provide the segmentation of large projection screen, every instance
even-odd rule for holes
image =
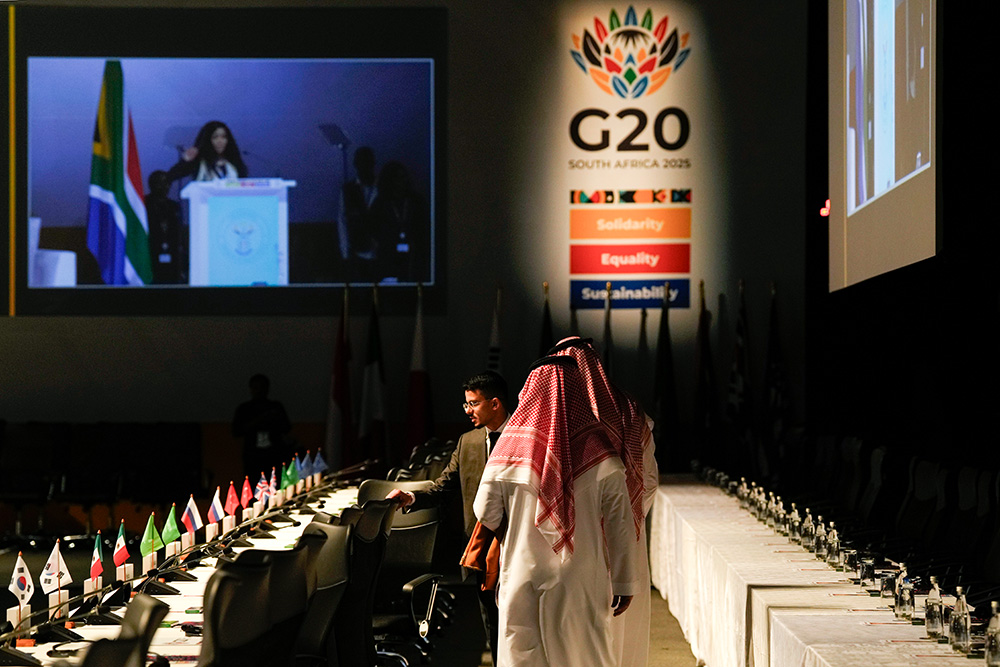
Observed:
[[[829,290],[834,291],[933,256],[936,251],[936,138],[935,133],[936,27],[935,0],[829,0],[829,157],[830,161]]]

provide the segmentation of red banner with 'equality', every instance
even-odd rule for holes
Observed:
[[[647,274],[690,273],[690,243],[675,243],[670,244],[589,245],[571,245],[570,250],[570,274]]]

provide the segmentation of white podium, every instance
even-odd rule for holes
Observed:
[[[189,200],[189,285],[196,286],[288,285],[288,219],[287,190],[297,182],[275,178],[265,179],[235,179],[201,182],[192,180],[181,192],[181,197]]]

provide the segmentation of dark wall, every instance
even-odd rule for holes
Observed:
[[[938,253],[936,257],[831,294],[826,293],[825,228],[810,235],[807,259],[810,265],[807,331],[811,423],[818,431],[858,435],[903,451],[949,462],[994,465],[1000,463],[993,424],[1000,394],[998,383],[997,326],[1000,321],[996,259],[997,227],[984,219],[983,194],[989,191],[981,167],[965,148],[981,142],[982,125],[977,122],[978,92],[966,85],[962,72],[965,47],[977,50],[982,29],[955,4],[940,3],[938,114]],[[825,125],[825,92],[811,88],[810,164],[824,161],[825,145],[817,139]],[[820,193],[826,170],[814,169],[809,178],[808,191]],[[810,23],[813,32],[825,30],[825,16]]]

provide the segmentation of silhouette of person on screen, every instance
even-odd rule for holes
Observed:
[[[192,177],[198,181],[222,180],[247,177],[248,173],[235,139],[228,127],[220,121],[210,121],[201,128],[195,140],[195,144],[184,151],[180,159],[167,173],[169,180],[173,181],[185,177]]]
[[[429,218],[425,202],[412,188],[409,172],[403,164],[397,161],[390,161],[383,166],[378,178],[378,194],[372,206],[371,214],[376,232],[376,253],[379,269],[378,278],[385,282],[403,282],[426,281],[429,277]]]
[[[145,200],[145,205],[149,230],[148,242],[152,261],[153,280],[154,284],[182,284],[187,282],[187,258],[186,245],[187,235],[181,224],[181,211],[179,203],[168,196],[171,184],[166,172],[158,170],[150,174],[148,181],[150,191]]]
[[[373,266],[375,258],[375,241],[373,224],[371,218],[371,207],[377,196],[378,190],[376,185],[375,156],[371,147],[361,146],[355,151],[353,163],[356,175],[355,179],[342,185],[340,215],[338,229],[341,256],[352,268],[349,276],[352,280],[369,281],[373,278]]]

